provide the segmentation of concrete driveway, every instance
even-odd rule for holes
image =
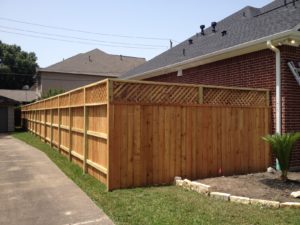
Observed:
[[[47,157],[47,156],[38,150],[8,135],[0,134],[0,225],[7,225],[78,225],[85,224],[89,225],[104,224],[113,224],[109,218],[93,203],[83,191],[79,188],[54,165]]]

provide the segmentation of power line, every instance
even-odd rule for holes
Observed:
[[[50,40],[61,41],[69,43],[76,43],[90,45],[94,45],[94,47],[96,43],[86,42],[81,41],[77,41],[62,39],[48,37],[35,35],[30,34],[26,34],[17,32],[6,31],[4,30],[0,30],[0,32],[5,33],[13,34],[30,37],[42,39],[46,39]],[[156,47],[137,47],[131,46],[117,45],[113,45],[101,44],[100,46],[114,47],[121,48],[141,49],[155,50],[159,49]]]
[[[5,29],[21,31],[26,32],[37,34],[52,36],[67,38],[71,38],[79,40],[88,41],[92,41],[102,43],[115,44],[128,45],[137,46],[154,47],[161,47],[165,48],[168,46],[156,45],[141,44],[137,44],[122,42],[116,42],[104,41],[95,39],[91,39],[83,38],[72,36],[62,35],[50,33],[41,32],[30,30],[17,28],[5,26],[1,26],[0,24],[0,27]]]
[[[71,81],[69,82],[78,81],[95,82],[97,82],[97,80],[91,79],[68,79],[62,78],[64,79],[52,78],[47,78],[43,77],[42,80],[57,81]],[[1,80],[1,75],[10,76],[8,75],[17,76],[22,76],[33,77],[35,79],[37,78],[35,74],[26,74],[10,73],[0,73],[0,78]],[[103,75],[104,76],[99,75],[99,78],[103,77],[107,77]],[[106,76],[109,77],[113,77],[111,76]],[[98,77],[96,76],[98,75],[94,76],[94,77]],[[86,74],[81,74],[84,75]]]
[[[97,35],[114,37],[125,38],[143,39],[156,40],[162,40],[166,41],[167,40],[171,40],[168,38],[163,38],[151,37],[137,36],[133,36],[117,34],[112,34],[93,32],[84,30],[74,29],[63,27],[56,26],[46,25],[35,23],[24,21],[18,20],[2,17],[0,17],[0,20],[3,20],[12,22],[19,23],[36,26],[42,27],[59,30],[69,31],[82,33],[91,34]]]

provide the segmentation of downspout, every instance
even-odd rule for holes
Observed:
[[[281,134],[281,57],[280,50],[272,44],[273,43],[269,40],[267,43],[268,48],[275,52],[276,56],[276,95],[275,99],[276,103],[275,102],[276,108],[276,123],[275,121],[276,129],[276,133]]]
[[[276,95],[275,99],[276,103],[275,102],[276,108],[276,123],[276,132],[277,134],[281,134],[281,57],[280,50],[272,44],[271,40],[270,39],[267,43],[268,48],[275,52],[276,58]],[[280,170],[280,167],[278,159],[276,159],[276,170]]]

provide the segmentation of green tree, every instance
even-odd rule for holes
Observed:
[[[35,80],[34,81],[34,76],[36,72],[36,68],[38,67],[36,54],[32,52],[28,53],[29,52],[22,51],[21,47],[14,45],[10,45],[0,42],[0,89],[22,89],[23,86],[28,85],[30,88],[34,84]]]
[[[290,165],[290,163],[291,153],[296,143],[300,138],[300,131],[295,133],[278,134],[268,135],[262,138],[266,141],[271,145],[273,152],[277,159],[278,159],[281,171],[281,179],[285,181],[287,180],[287,176]]]
[[[41,99],[43,99],[51,97],[65,92],[63,89],[49,89],[46,93],[42,94]]]

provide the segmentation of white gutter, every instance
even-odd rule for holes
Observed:
[[[267,45],[271,50],[275,52],[276,58],[276,133],[281,134],[281,57],[280,50],[272,44],[271,40],[269,40],[268,42],[267,40]]]

